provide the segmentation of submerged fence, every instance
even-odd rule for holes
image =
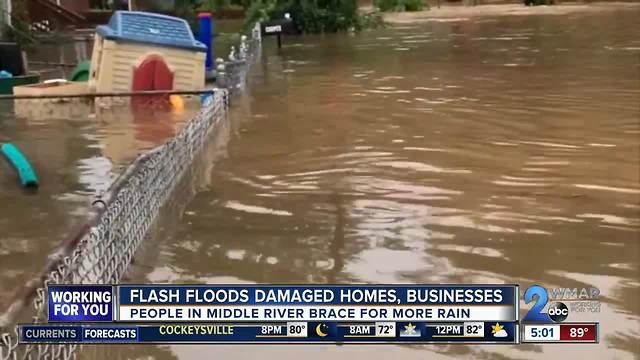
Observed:
[[[109,190],[96,199],[91,206],[89,219],[50,259],[41,277],[28,283],[23,290],[22,297],[0,317],[0,360],[45,359],[75,359],[79,345],[24,345],[18,344],[19,335],[16,323],[20,321],[38,323],[47,322],[46,284],[116,284],[128,270],[135,254],[156,219],[207,140],[215,126],[226,117],[229,101],[229,91],[223,88],[213,90],[203,102],[202,110],[172,139],[163,145],[137,158],[111,186]],[[236,89],[244,82],[249,66],[260,50],[260,34],[254,30],[250,40],[243,38],[238,56],[231,54],[229,62],[219,62],[219,79],[221,86]]]
[[[256,23],[249,38],[243,34],[237,48],[233,45],[227,60],[220,58],[216,59],[216,73],[217,71],[216,81],[219,86],[229,89],[232,94],[239,88],[245,84],[247,72],[245,69],[260,56],[261,48],[261,35],[260,24]]]

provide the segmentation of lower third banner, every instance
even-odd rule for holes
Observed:
[[[516,322],[471,322],[449,323],[415,322],[361,322],[355,323],[333,322],[281,322],[271,323],[171,324],[132,325],[20,325],[20,342],[25,343],[47,343],[51,344],[70,343],[88,344],[113,343],[255,343],[427,343],[450,342],[477,343],[518,343],[518,327]]]

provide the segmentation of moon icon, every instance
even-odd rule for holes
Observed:
[[[323,337],[327,336],[328,334],[323,332],[322,329],[324,327],[328,327],[324,324],[318,324],[315,330],[318,336]]]

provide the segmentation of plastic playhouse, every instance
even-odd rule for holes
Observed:
[[[196,40],[187,22],[180,18],[145,12],[115,11],[108,25],[102,25],[97,27],[92,56],[88,86],[91,91],[100,92],[122,92],[164,90],[191,90],[204,88],[205,74],[205,63],[207,48],[204,44]]]

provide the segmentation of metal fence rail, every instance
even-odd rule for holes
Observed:
[[[75,359],[79,346],[70,344],[60,345],[18,345],[19,334],[16,324],[21,320],[36,323],[47,322],[47,309],[46,284],[116,284],[128,270],[135,254],[163,207],[168,201],[208,138],[215,125],[226,117],[229,101],[229,91],[221,88],[213,91],[204,103],[200,112],[172,139],[163,145],[137,158],[111,186],[109,190],[94,201],[90,210],[91,215],[86,225],[51,258],[42,277],[25,286],[24,298],[16,302],[0,318],[0,360],[61,359]],[[245,79],[249,67],[260,47],[260,33],[253,32],[251,40],[243,39],[238,59],[224,63],[218,76],[222,87],[237,88]]]

